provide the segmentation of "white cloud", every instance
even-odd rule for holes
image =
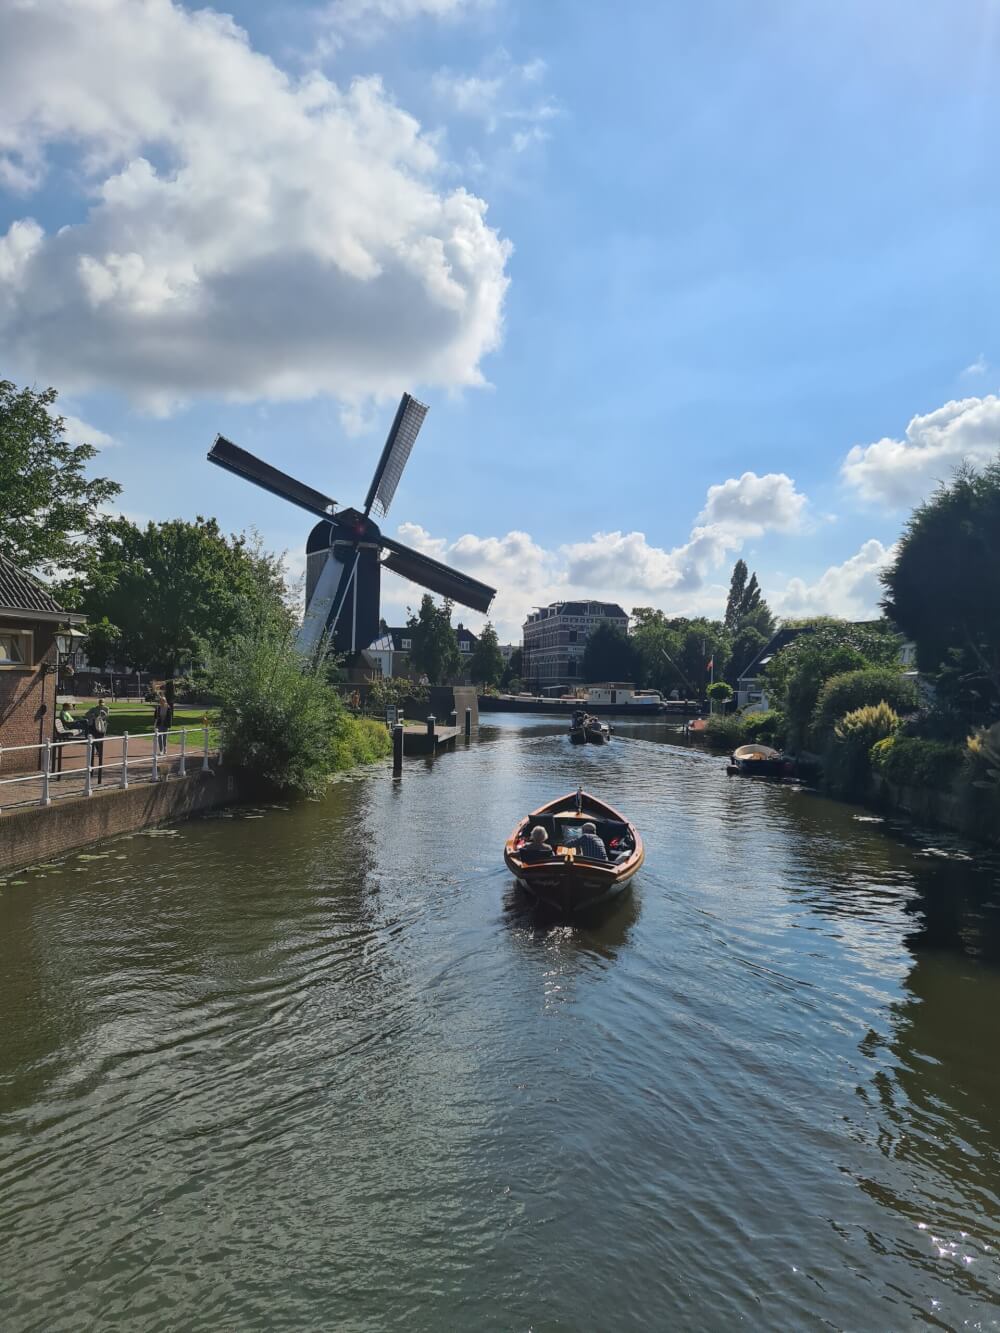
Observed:
[[[914,504],[926,497],[939,482],[948,480],[957,466],[966,460],[980,464],[995,458],[1000,448],[1000,397],[991,395],[951,401],[930,413],[912,418],[902,439],[884,438],[867,446],[857,445],[850,450],[842,467],[843,478],[863,499],[900,508]]]
[[[986,374],[989,369],[984,353],[980,353],[974,362],[964,368],[961,374],[968,377],[977,377]]]
[[[453,542],[433,537],[417,524],[402,524],[398,530],[401,540],[499,589],[491,614],[502,637],[519,638],[521,624],[530,607],[569,597],[593,597],[620,602],[628,611],[634,604],[657,603],[674,614],[721,613],[726,590],[705,582],[730,553],[740,550],[746,538],[774,530],[796,530],[807,502],[788,477],[778,473],[762,477],[749,473],[708,490],[705,507],[684,544],[668,549],[652,545],[642,532],[596,533],[588,540],[545,549],[526,533],[514,530],[501,537],[482,537],[467,533]],[[412,586],[386,576],[385,601],[396,608],[414,604],[420,595]],[[471,613],[460,612],[476,623]]]
[[[17,221],[0,241],[0,337],[19,370],[78,390],[111,385],[160,410],[200,394],[282,399],[329,393],[353,405],[421,383],[454,388],[482,383],[481,360],[500,340],[509,246],[487,223],[485,202],[462,189],[441,191],[442,164],[433,143],[372,77],[342,88],[315,72],[296,82],[257,51],[231,19],[208,10],[190,11],[164,0],[8,0],[0,8],[0,158],[9,177],[37,187],[52,145],[79,152],[92,201],[87,217],[46,236],[30,218]],[[374,8],[386,18],[408,6],[385,1]]]
[[[119,442],[112,436],[73,415],[63,414],[63,436],[71,445],[89,444],[99,449],[116,446]]]
[[[379,37],[389,27],[426,17],[439,20],[454,20],[476,10],[489,8],[493,0],[330,0],[322,12],[321,21],[326,31],[325,51],[335,50],[348,38],[365,41]]]
[[[554,99],[542,94],[539,87],[547,70],[546,62],[536,58],[524,64],[515,64],[506,51],[500,50],[493,54],[478,73],[470,74],[444,69],[435,74],[432,86],[437,97],[450,113],[481,122],[488,135],[506,129],[511,130],[510,147],[518,153],[550,137],[545,125],[561,113]]]
[[[841,564],[828,567],[816,582],[810,585],[799,578],[791,579],[783,591],[769,599],[773,608],[778,614],[788,617],[826,614],[855,620],[874,618],[880,615],[879,602],[884,592],[878,575],[896,556],[895,546],[886,547],[876,539],[870,539],[852,556]]]

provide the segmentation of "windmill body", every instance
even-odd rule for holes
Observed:
[[[306,544],[306,610],[297,645],[304,656],[313,659],[323,650],[352,656],[368,647],[378,636],[380,620],[380,575],[383,566],[429,590],[482,612],[487,612],[496,590],[382,534],[371,513],[385,516],[428,408],[404,393],[368,492],[363,511],[352,508],[338,509],[335,501],[266,463],[219,435],[208,455],[210,461],[318,516]]]

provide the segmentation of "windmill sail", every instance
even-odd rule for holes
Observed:
[[[236,474],[270,492],[322,517],[331,517],[337,502],[260,459],[219,434],[208,455],[209,461]]]
[[[439,595],[483,613],[487,612],[495,594],[495,589],[415,550],[382,535],[380,546],[389,553],[382,563],[384,567]]]
[[[328,624],[335,605],[338,601],[342,582],[349,574],[344,565],[331,554],[327,558],[318,578],[313,594],[307,605],[303,622],[296,639],[296,648],[304,656],[312,660],[317,655],[328,631]]]
[[[378,515],[385,516],[392,501],[404,468],[428,410],[427,406],[404,392],[365,500],[364,512],[366,516],[374,509]]]

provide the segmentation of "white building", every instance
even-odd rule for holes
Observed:
[[[588,637],[600,624],[608,623],[626,634],[628,630],[629,616],[618,604],[583,600],[556,603],[532,611],[523,625],[522,678],[534,688],[541,689],[557,685],[575,685],[582,680],[582,659]]]

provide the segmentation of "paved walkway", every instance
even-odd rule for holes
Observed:
[[[49,799],[54,803],[65,797],[86,795],[87,786],[86,763],[86,742],[72,742],[52,747],[52,770],[49,781]],[[44,782],[42,774],[17,771],[10,765],[17,752],[5,756],[0,751],[0,812],[27,805],[42,804]],[[121,786],[123,777],[123,737],[107,737],[103,743],[94,742],[91,781],[92,791],[96,792],[107,786]],[[128,737],[127,774],[128,785],[153,781],[153,735]],[[166,755],[157,755],[156,778],[179,773],[181,766],[181,740],[179,734],[169,734]],[[188,774],[201,770],[203,762],[203,741],[200,729],[192,729],[186,740],[185,767]],[[4,779],[17,778],[13,783]]]

